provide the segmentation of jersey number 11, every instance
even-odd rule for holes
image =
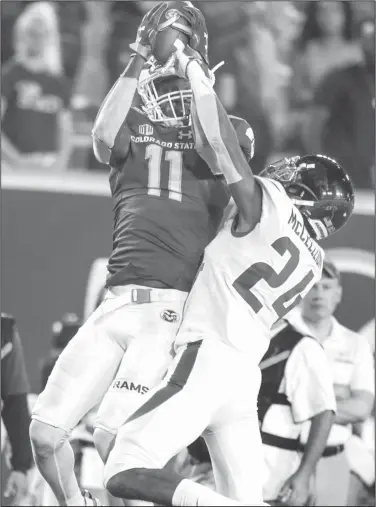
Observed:
[[[183,166],[182,153],[181,151],[169,150],[166,151],[160,146],[155,144],[151,144],[146,147],[145,154],[145,159],[149,160],[148,169],[148,195],[161,196],[161,179],[162,167],[166,166],[163,162],[168,162],[168,190],[168,197],[173,200],[182,201],[182,172]],[[165,154],[164,161],[161,160],[164,150]]]

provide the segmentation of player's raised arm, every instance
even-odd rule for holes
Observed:
[[[229,186],[230,191],[239,210],[238,232],[246,232],[252,230],[259,220],[261,213],[261,190],[255,179],[245,156],[240,146],[236,132],[226,112],[215,93],[209,79],[195,56],[195,52],[187,46],[183,50],[178,41],[177,58],[179,63],[180,71],[186,75],[190,82],[193,93],[192,110],[191,108],[193,130],[195,137],[195,147],[199,154],[207,163],[214,173],[223,174]]]
[[[136,52],[132,55],[128,65],[108,94],[104,100],[99,111],[92,130],[93,144],[93,148],[96,158],[101,162],[105,164],[109,163],[111,155],[111,151],[114,146],[117,135],[131,107],[137,88],[137,83],[145,62],[150,55],[151,49],[151,43],[156,32],[156,28],[161,15],[167,9],[167,5],[164,1],[163,3],[158,4],[145,15],[138,29],[136,41],[129,46]],[[124,147],[124,156],[129,149],[129,145]]]

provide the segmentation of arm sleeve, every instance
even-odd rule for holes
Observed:
[[[114,145],[111,150],[111,155],[109,163],[110,166],[119,169],[123,165],[127,158],[129,154],[131,139],[131,133],[127,123],[129,121],[127,117],[123,123],[115,139]]]
[[[286,394],[290,402],[294,420],[298,423],[305,421],[326,410],[336,410],[336,404],[333,386],[333,381],[330,366],[324,351],[320,344],[311,338],[303,338],[296,346],[292,352],[287,362],[285,371],[286,389]]]
[[[19,394],[27,394],[30,390],[26,369],[22,344],[17,329],[14,327],[12,340],[6,345],[10,346],[10,350],[1,362],[1,396],[4,400],[8,396]]]
[[[359,337],[357,354],[355,360],[353,374],[351,379],[350,386],[352,391],[365,391],[370,392],[373,396],[375,393],[374,377],[375,373],[374,368],[374,359],[371,350],[367,341],[361,337]]]
[[[192,120],[192,128],[195,140],[196,150],[210,168],[214,174],[223,174],[228,184],[236,183],[242,180],[243,175],[250,173],[249,165],[241,149],[236,132],[227,114],[200,66],[195,61],[188,66],[188,72],[193,93],[191,112]]]
[[[12,457],[11,462],[13,469],[17,471],[26,472],[31,468],[33,460],[29,435],[30,417],[27,399],[27,394],[24,393],[20,394],[15,394],[8,396],[4,399],[4,404],[2,412],[2,418],[7,431],[12,451]]]

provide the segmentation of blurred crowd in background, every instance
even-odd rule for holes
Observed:
[[[312,1],[194,2],[204,13],[208,25],[210,62],[212,67],[223,60],[226,64],[217,71],[216,90],[228,112],[245,118],[255,130],[256,150],[252,168],[257,173],[271,160],[282,154],[321,152],[333,157],[343,164],[358,188],[374,189],[375,155],[375,3],[371,0],[342,1]],[[92,153],[90,131],[101,102],[128,62],[130,55],[129,43],[134,40],[138,24],[154,2],[112,1],[102,2],[66,1],[52,2],[10,1],[1,3],[1,26],[3,166],[13,169],[60,171],[81,169],[106,171],[106,167],[97,162]],[[40,83],[25,86],[25,76],[31,72]]]

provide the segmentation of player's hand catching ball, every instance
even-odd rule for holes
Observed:
[[[200,64],[202,63],[202,59],[199,53],[193,49],[188,45],[184,45],[183,41],[177,40],[173,43],[176,48],[175,56],[176,60],[175,67],[177,72],[180,77],[187,79],[187,70],[188,66],[192,61],[196,61]]]
[[[190,47],[195,50],[196,50],[200,42],[199,34],[207,33],[205,19],[201,11],[192,5],[191,1],[182,1],[182,10],[190,24],[193,34],[189,42]]]
[[[176,50],[174,54],[175,62],[175,69],[178,75],[184,79],[188,79],[187,71],[188,67],[191,62],[196,61],[201,67],[208,82],[208,85],[212,87],[214,83],[214,75],[206,63],[198,52],[193,49],[188,45],[184,45],[180,40],[176,40],[174,44]]]
[[[142,56],[146,60],[148,59],[152,51],[156,35],[157,35],[159,22],[161,17],[166,10],[168,5],[165,1],[154,6],[143,18],[138,29],[137,34],[136,41],[129,45],[131,49]]]

